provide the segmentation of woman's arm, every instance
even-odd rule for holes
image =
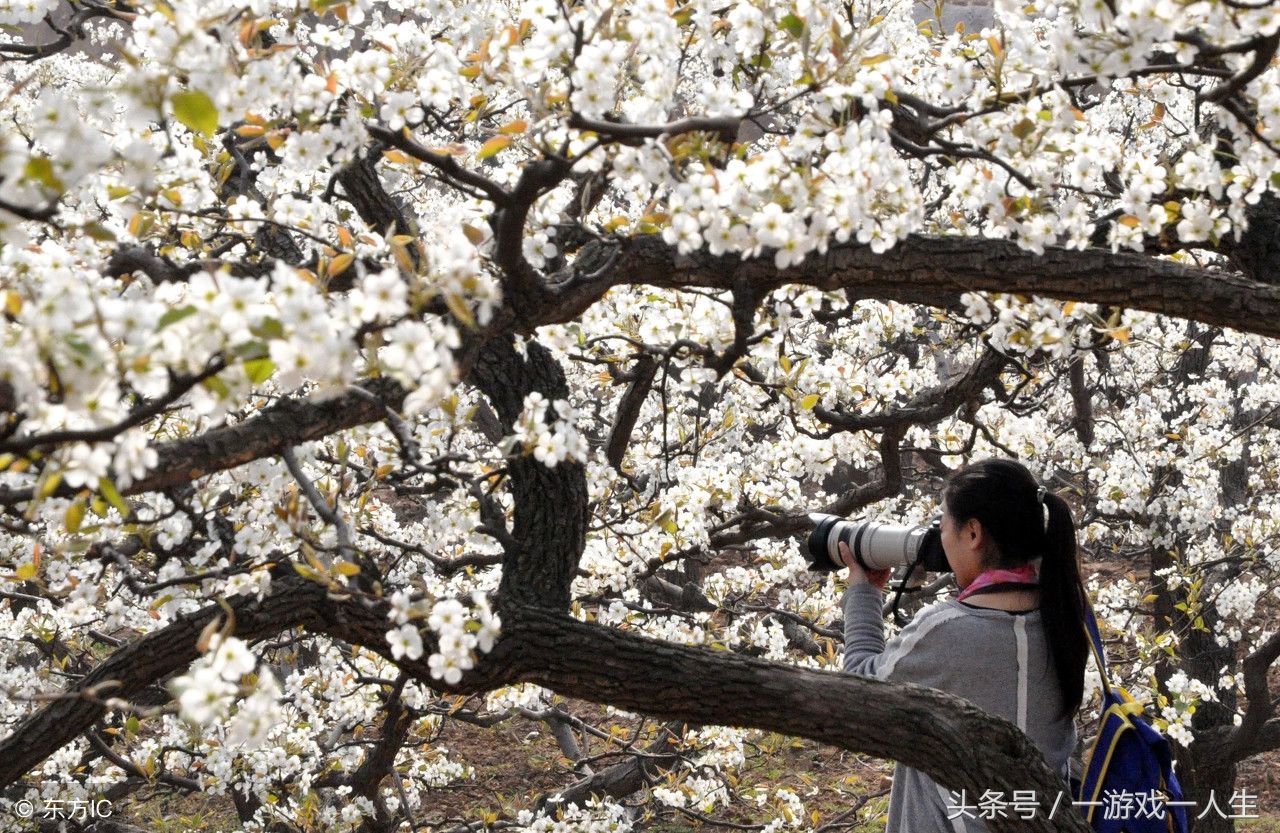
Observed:
[[[945,607],[931,607],[921,610],[902,630],[886,643],[884,638],[883,595],[879,588],[870,583],[850,583],[843,597],[845,643],[843,666],[844,672],[896,682],[910,682],[942,689],[955,661],[956,646],[948,646],[944,635],[945,629],[939,630],[939,625],[964,613]]]

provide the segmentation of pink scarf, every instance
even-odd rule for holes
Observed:
[[[1012,569],[995,569],[984,571],[956,596],[958,601],[962,601],[980,588],[999,583],[1010,583],[1028,586],[1039,586],[1038,572],[1034,564],[1029,563]]]

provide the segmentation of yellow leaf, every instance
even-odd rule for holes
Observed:
[[[453,315],[462,323],[466,326],[473,329],[476,327],[476,322],[471,310],[463,298],[455,293],[446,293],[445,298],[446,304]]]
[[[24,581],[34,579],[38,570],[37,565],[30,563],[26,563],[19,566],[16,571],[17,578]]]
[[[526,132],[529,126],[527,121],[523,119],[517,119],[507,124],[500,128],[500,133],[508,135],[517,135]]]
[[[175,118],[193,132],[209,137],[217,130],[219,119],[218,110],[209,96],[204,92],[197,90],[178,92],[172,97],[171,102]]]
[[[340,275],[348,269],[354,261],[354,254],[348,253],[343,253],[333,258],[329,266],[328,273],[331,278]]]
[[[339,560],[334,565],[334,570],[341,575],[349,577],[354,576],[359,574],[361,570],[360,566],[354,563],[343,560]]]
[[[16,317],[20,313],[23,303],[21,296],[15,291],[7,291],[5,299],[4,310],[10,316]]]
[[[402,151],[395,149],[391,149],[383,151],[383,158],[389,162],[397,164],[416,165],[418,161]]]
[[[1139,218],[1133,215],[1125,214],[1118,219],[1118,222],[1122,225],[1132,228],[1138,227],[1140,224]]]
[[[220,619],[216,616],[210,620],[202,630],[198,638],[196,645],[198,651],[202,653],[207,651],[214,634],[218,632],[220,625]]]
[[[821,398],[819,394],[816,393],[805,396],[800,403],[800,407],[805,410],[811,410],[817,405]]]
[[[1164,103],[1156,103],[1151,120],[1141,126],[1141,129],[1149,129],[1158,125],[1163,120],[1166,110]]]
[[[235,129],[236,134],[242,137],[256,137],[264,135],[266,129],[260,125],[247,124],[241,126]]]
[[[38,489],[37,496],[42,499],[48,497],[54,493],[61,482],[62,478],[61,472],[55,472],[43,480]]]
[[[81,526],[87,507],[86,502],[82,499],[77,499],[70,504],[67,509],[64,516],[64,521],[67,531],[73,534],[78,532]]]
[[[485,142],[477,152],[476,157],[477,161],[490,158],[509,146],[510,146],[513,140],[510,136],[500,135],[492,138]]]
[[[479,246],[486,239],[486,235],[483,230],[464,222],[463,227],[463,232],[467,239],[474,245]]]
[[[393,240],[391,246],[393,257],[398,265],[404,272],[415,272],[415,265],[407,247],[404,243],[398,242]]]

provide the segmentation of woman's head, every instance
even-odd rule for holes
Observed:
[[[1017,567],[1039,558],[1041,614],[1058,678],[1064,694],[1064,714],[1073,714],[1082,702],[1084,669],[1089,648],[1084,628],[1084,590],[1081,582],[1075,528],[1069,507],[1060,496],[1045,490],[1025,466],[1013,460],[989,459],[966,465],[949,474],[943,493],[942,545],[956,573],[957,583],[963,588],[983,569]]]
[[[1047,545],[1044,510],[1039,494],[1040,485],[1022,464],[1012,460],[988,459],[969,464],[953,472],[948,478],[943,494],[943,542],[949,558],[967,561],[976,553],[982,569],[1015,567],[1041,556]]]

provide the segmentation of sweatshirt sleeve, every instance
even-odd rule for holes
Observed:
[[[843,667],[845,672],[893,682],[908,682],[943,689],[950,663],[945,642],[936,631],[936,626],[946,619],[945,615],[929,608],[923,609],[886,644],[884,636],[883,595],[881,590],[869,583],[850,584],[846,590],[843,599],[845,637]]]

